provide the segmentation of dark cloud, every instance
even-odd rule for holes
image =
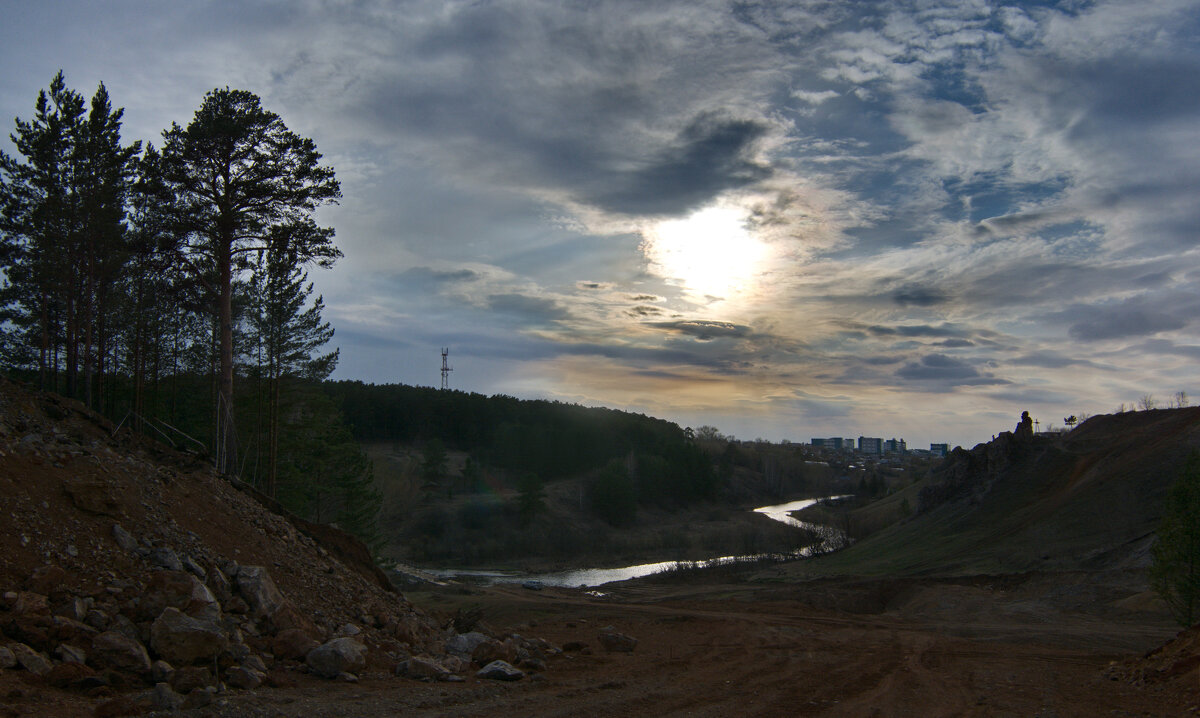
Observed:
[[[896,377],[910,381],[936,383],[948,386],[973,385],[1005,384],[1009,382],[979,371],[963,360],[940,354],[923,355],[919,360],[907,363],[895,372]]]
[[[951,301],[951,297],[946,293],[936,288],[913,285],[897,290],[892,296],[894,302],[901,306],[910,306],[929,307],[947,303]]]
[[[748,336],[751,332],[750,327],[726,322],[698,320],[683,320],[685,321],[651,323],[652,326],[688,335],[702,341],[706,341],[718,338],[740,338]]]
[[[570,313],[553,299],[536,297],[513,293],[507,294],[493,294],[488,297],[488,306],[491,310],[510,314],[521,315],[537,321],[549,321],[569,318]]]
[[[1068,331],[1072,338],[1083,341],[1095,341],[1150,336],[1161,332],[1181,329],[1188,324],[1185,320],[1169,313],[1146,306],[1139,306],[1135,304],[1127,304],[1119,306],[1078,308],[1077,312],[1084,318],[1071,325]]]
[[[866,328],[870,333],[877,336],[896,336],[909,338],[930,337],[958,337],[964,335],[964,330],[949,324],[935,325],[875,325]]]
[[[1009,360],[1008,363],[1020,366],[1032,366],[1042,368],[1056,369],[1075,365],[1095,367],[1100,366],[1084,357],[1067,355],[1053,350],[1040,350],[1025,354]]]
[[[719,113],[707,113],[695,118],[679,135],[673,144],[644,166],[627,173],[613,175],[609,180],[613,186],[583,199],[604,209],[627,214],[677,215],[701,205],[721,193],[767,179],[772,169],[754,161],[753,152],[757,142],[767,134],[769,126],[759,121],[729,117]]]
[[[932,345],[947,348],[965,348],[975,346],[975,342],[965,339],[957,338],[953,338],[937,342],[932,343]]]
[[[639,305],[627,311],[628,315],[642,317],[662,315],[665,311],[657,307],[644,305]]]

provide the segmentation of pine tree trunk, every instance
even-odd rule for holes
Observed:
[[[218,388],[218,443],[220,450],[218,457],[218,467],[225,475],[237,475],[236,438],[233,417],[233,357],[232,334],[232,236],[227,241],[223,241],[218,249],[219,281],[220,290],[218,311],[219,315],[219,368],[220,372]]]

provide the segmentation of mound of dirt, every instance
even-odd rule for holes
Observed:
[[[0,683],[10,684],[14,675],[37,690],[9,689],[8,696],[37,715],[80,715],[89,702],[132,691],[140,708],[176,708],[189,692],[203,692],[186,699],[202,703],[226,688],[252,689],[264,683],[282,685],[308,673],[356,680],[359,675],[389,676],[415,656],[429,661],[433,676],[449,681],[470,668],[472,662],[447,652],[446,640],[455,636],[396,592],[372,562],[363,543],[334,527],[316,525],[290,515],[246,485],[219,476],[202,461],[118,428],[80,404],[0,377],[0,631]],[[526,642],[516,642],[512,656],[530,655]],[[492,633],[485,638],[496,644],[509,637]],[[66,689],[68,698],[53,698],[57,688]],[[158,683],[155,695],[144,690]]]

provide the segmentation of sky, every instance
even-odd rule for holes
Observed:
[[[319,213],[345,255],[332,270],[311,269],[342,357],[334,378],[439,386],[442,348],[449,348],[452,389],[622,408],[749,439],[806,441],[829,436],[904,438],[913,449],[938,441],[969,447],[1013,426],[1027,409],[1044,429],[1070,415],[1108,413],[1150,397],[1164,407],[1181,391],[1200,400],[1200,283],[1200,1],[996,3],[977,0],[869,2],[319,0],[262,2],[0,1],[0,113],[8,134],[60,68],[69,86],[89,97],[101,81],[125,114],[124,139],[160,143],[163,128],[189,122],[207,90],[226,86],[253,92],[294,131],[313,140],[342,183],[343,200]]]

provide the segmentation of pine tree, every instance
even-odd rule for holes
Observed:
[[[321,382],[336,368],[339,350],[318,354],[335,333],[329,323],[322,320],[323,300],[319,295],[308,305],[314,286],[307,281],[307,273],[298,265],[288,237],[282,230],[273,235],[270,247],[260,254],[249,284],[249,321],[260,381],[263,388],[259,416],[265,415],[265,434],[262,438],[266,464],[260,490],[273,497],[276,489],[282,396],[289,381]]]
[[[238,472],[233,421],[234,329],[233,296],[236,279],[248,265],[247,257],[270,249],[273,239],[284,234],[297,264],[313,262],[329,267],[341,254],[332,243],[333,229],[318,227],[310,217],[319,206],[337,201],[341,191],[332,169],[319,164],[321,157],[312,140],[293,134],[277,115],[262,108],[258,97],[248,92],[226,88],[209,91],[186,129],[176,124],[163,133],[165,177],[177,200],[179,226],[187,232],[186,253],[194,273],[209,289],[217,329],[218,363],[218,404],[215,459],[220,470],[232,474]]]
[[[120,145],[121,109],[113,110],[105,85],[100,84],[85,115],[84,97],[67,87],[61,70],[38,96],[32,121],[16,120],[16,130],[10,137],[24,161],[0,152],[0,214],[4,239],[0,255],[7,281],[0,296],[3,317],[18,333],[7,342],[9,348],[22,343],[26,351],[9,354],[20,364],[36,365],[42,387],[56,388],[60,365],[65,371],[65,391],[94,405],[93,376],[106,371],[105,362],[111,350],[110,329],[117,298],[116,288],[127,261],[125,246],[125,205],[140,144]]]

